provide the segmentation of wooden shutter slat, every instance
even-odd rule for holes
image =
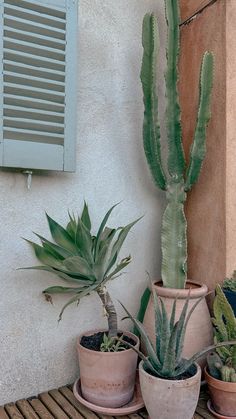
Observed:
[[[44,13],[36,11],[32,9],[28,9],[23,8],[18,5],[14,5],[8,4],[6,2],[5,13],[9,10],[9,14],[13,14],[14,12],[18,12],[21,14],[27,15],[27,19],[32,20],[36,18],[48,20],[48,25],[59,24],[58,28],[62,28],[64,29],[66,23],[65,18],[52,15],[47,14],[49,13]]]
[[[4,104],[10,104],[29,107],[29,108],[32,107],[36,109],[51,110],[60,112],[64,112],[64,104],[53,102],[49,101],[51,100],[36,99],[32,97],[22,96],[17,96],[9,94],[4,94]]]
[[[40,46],[33,43],[16,39],[5,37],[3,38],[4,42],[4,47],[8,50],[14,50],[12,51],[18,50],[18,48],[24,52],[44,58],[44,57],[53,59],[57,61],[65,61],[65,51],[63,50],[57,50],[53,48],[46,46]]]
[[[27,74],[36,75],[36,78],[37,77],[55,80],[62,81],[64,82],[65,78],[65,71],[61,71],[53,69],[45,68],[43,69],[33,65],[28,65],[30,64],[16,62],[4,59],[4,70],[12,70],[22,74]]]
[[[61,29],[53,27],[49,24],[44,24],[29,20],[18,17],[12,15],[6,11],[5,13],[4,11],[4,25],[9,25],[9,21],[10,23],[11,21],[10,26],[22,28],[26,27],[29,30],[33,32],[45,34],[49,33],[51,35],[48,35],[56,38],[63,39],[65,38],[65,29]]]
[[[38,77],[33,76],[29,75],[23,75],[16,72],[12,72],[6,71],[4,73],[4,80],[8,81],[13,80],[14,80],[18,83],[24,83],[24,85],[28,84],[29,85],[38,84],[38,87],[42,85],[42,89],[43,87],[47,89],[49,88],[46,86],[50,86],[50,89],[59,90],[64,92],[65,88],[65,82]]]
[[[65,18],[65,2],[61,2],[62,6],[62,7],[57,6],[59,2],[60,1],[56,0],[54,2],[53,8],[51,7],[47,7],[46,1],[45,3],[40,4],[40,2],[34,3],[36,2],[32,2],[32,0],[23,0],[19,2],[19,0],[5,0],[5,3],[13,5],[20,6],[24,8],[37,11],[40,13],[45,13],[53,16],[57,16],[63,18]],[[51,4],[53,4],[52,2],[51,0]]]
[[[21,30],[10,27],[9,27],[5,25],[4,28],[4,35],[10,38],[16,39],[14,38],[16,37],[23,40],[27,41],[27,40],[38,45],[51,45],[53,48],[61,50],[62,48],[64,51],[66,42],[62,39],[57,39],[47,36],[45,36],[41,34],[32,34],[32,32],[29,32],[25,30]]]

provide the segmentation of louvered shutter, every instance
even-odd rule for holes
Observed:
[[[77,100],[76,96],[77,60],[77,0],[0,0],[0,64],[1,70],[0,93],[0,166],[6,167],[68,171],[75,171],[76,112]]]

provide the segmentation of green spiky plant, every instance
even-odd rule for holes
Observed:
[[[118,334],[117,325],[117,315],[114,304],[106,287],[107,282],[118,277],[120,273],[131,261],[131,256],[124,258],[117,264],[118,255],[125,240],[130,230],[139,220],[139,219],[129,224],[124,227],[112,228],[106,226],[111,213],[116,206],[116,204],[108,211],[103,219],[96,235],[93,235],[91,231],[91,222],[87,204],[85,203],[81,217],[76,217],[69,213],[69,219],[66,229],[46,214],[51,235],[54,242],[48,240],[40,235],[35,233],[37,237],[41,240],[41,246],[29,240],[26,241],[32,246],[36,256],[43,265],[24,268],[49,272],[57,276],[68,284],[65,286],[55,286],[45,289],[43,292],[49,301],[53,294],[68,294],[72,296],[63,308],[58,319],[60,320],[65,309],[72,303],[78,303],[84,297],[89,295],[93,292],[97,292],[103,305],[105,314],[108,320],[108,336],[110,340],[110,346],[118,344],[112,340]]]
[[[213,55],[209,52],[204,53],[201,69],[199,88],[200,92],[199,105],[194,139],[191,149],[189,166],[186,167],[185,157],[182,140],[181,113],[179,102],[178,85],[178,65],[180,46],[180,13],[178,0],[165,0],[167,26],[168,24],[167,68],[165,76],[167,107],[166,112],[166,122],[168,141],[168,152],[167,173],[162,161],[160,135],[160,127],[158,115],[157,76],[157,63],[159,47],[158,20],[153,14],[148,14],[144,17],[143,26],[143,47],[144,51],[142,64],[141,79],[143,88],[145,109],[143,131],[144,148],[147,160],[156,185],[162,190],[166,192],[167,206],[163,216],[162,231],[162,279],[164,287],[175,288],[184,288],[186,283],[187,263],[187,223],[184,211],[184,204],[187,194],[198,179],[206,152],[206,130],[210,117],[210,102],[213,80]]]
[[[161,298],[159,298],[153,289],[153,294],[155,318],[155,337],[156,335],[155,345],[153,345],[145,330],[143,324],[132,316],[122,303],[121,304],[128,316],[133,322],[135,326],[138,330],[146,350],[146,355],[136,349],[130,345],[140,356],[144,363],[144,369],[149,373],[157,377],[167,379],[178,379],[178,377],[183,377],[186,373],[190,373],[194,374],[193,369],[194,363],[200,358],[204,356],[209,352],[216,348],[229,345],[236,345],[236,338],[215,344],[206,348],[194,355],[188,360],[183,358],[182,354],[187,326],[190,319],[196,307],[204,297],[198,299],[191,309],[188,311],[190,296],[190,291],[184,305],[178,321],[176,321],[176,299],[173,304],[171,314],[169,318],[164,304]]]
[[[231,291],[236,293],[236,271],[234,271],[231,278],[226,278],[223,283],[222,288],[223,286],[223,289]]]
[[[214,317],[212,320],[214,327],[214,339],[216,345],[226,340],[236,340],[236,320],[233,311],[224,294],[219,284],[216,289],[216,296],[214,300],[213,309]],[[228,346],[226,347],[222,346],[216,350],[217,353],[210,353],[207,360],[208,362],[208,368],[211,375],[215,378],[230,382],[236,382],[236,346]]]

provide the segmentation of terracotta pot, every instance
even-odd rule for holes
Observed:
[[[144,402],[150,419],[175,419],[177,418],[182,419],[192,419],[197,406],[199,397],[201,380],[201,369],[196,363],[196,373],[193,377],[182,380],[168,380],[155,377],[149,374],[143,369],[143,360],[139,366],[139,371],[141,390]]]
[[[134,390],[138,356],[134,350],[130,349],[124,351],[112,353],[94,351],[83,347],[80,343],[82,336],[92,335],[98,332],[98,330],[85,333],[78,338],[78,353],[80,370],[81,386],[82,394],[85,399],[92,403],[102,407],[117,408],[125,405],[130,402],[133,396]],[[136,343],[135,347],[139,349],[139,340],[134,334],[125,331],[124,334],[133,339]]]
[[[205,299],[203,299],[196,308],[191,317],[187,327],[184,345],[183,357],[188,358],[199,351],[213,343],[213,333],[211,319],[207,304]],[[165,288],[161,286],[161,282],[155,284],[154,287],[157,293],[162,299],[165,305],[168,315],[170,315],[175,298],[178,297],[176,309],[176,320],[179,318],[189,292],[189,288],[191,287],[191,292],[189,306],[189,311],[192,307],[198,298],[206,295],[208,291],[207,285],[200,285],[194,282],[188,281],[187,284],[186,289],[177,289]],[[143,322],[146,330],[150,337],[153,343],[155,342],[154,321],[153,299],[151,298],[148,305]],[[200,359],[199,365],[205,366],[205,361]]]
[[[205,367],[205,376],[208,386],[211,398],[211,401],[215,412],[220,414],[224,416],[232,417],[236,417],[236,383],[225,382],[214,378],[210,375],[209,375]]]

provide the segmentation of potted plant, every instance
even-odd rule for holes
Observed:
[[[208,406],[215,413],[223,416],[224,417],[236,417],[236,346],[223,347],[217,348],[216,352],[210,353],[207,358],[208,367],[205,371],[206,379],[209,388],[211,399],[211,405]],[[219,284],[216,289],[216,296],[214,300],[213,309],[214,316],[213,323],[215,330],[214,334],[215,343],[219,343],[225,340],[232,340],[236,339],[236,320],[233,311],[224,294]]]
[[[141,389],[144,402],[146,406],[150,419],[174,419],[179,418],[192,419],[198,402],[201,380],[201,370],[196,361],[214,348],[229,345],[236,344],[236,340],[221,342],[203,349],[188,360],[183,358],[183,350],[185,334],[189,324],[190,319],[203,297],[199,298],[189,311],[190,295],[190,290],[182,310],[179,320],[176,321],[176,309],[177,301],[175,300],[172,306],[171,312],[169,317],[162,298],[158,297],[154,288],[152,294],[154,303],[155,319],[155,331],[156,337],[154,346],[148,336],[142,323],[132,317],[128,310],[122,305],[128,316],[133,322],[135,326],[138,330],[143,340],[145,348],[145,354],[134,348],[133,349],[138,352],[142,360],[139,366],[139,372]]]
[[[49,272],[56,275],[62,280],[66,282],[66,286],[59,285],[48,288],[43,291],[48,301],[53,294],[64,293],[70,295],[70,299],[63,308],[59,317],[60,321],[66,307],[73,303],[78,303],[84,297],[96,292],[100,298],[108,321],[108,330],[83,333],[78,340],[78,351],[82,394],[85,399],[99,406],[110,407],[119,407],[128,403],[133,396],[137,363],[137,356],[125,343],[121,345],[116,339],[120,334],[118,328],[116,309],[106,287],[107,282],[118,277],[123,269],[132,261],[130,255],[117,263],[119,252],[131,228],[136,224],[137,220],[124,227],[112,228],[106,226],[109,217],[115,206],[110,209],[104,217],[96,235],[91,232],[91,222],[88,207],[85,202],[81,217],[77,218],[69,213],[69,222],[65,228],[47,215],[48,225],[54,242],[49,241],[40,235],[36,234],[41,241],[41,246],[28,240],[42,265],[28,268]],[[138,348],[139,342],[137,337],[131,333],[124,331],[123,340],[130,342]]]
[[[163,157],[161,152],[160,129],[158,114],[157,75],[157,62],[159,46],[158,21],[154,14],[148,14],[144,17],[143,26],[143,47],[144,51],[142,64],[141,77],[144,96],[144,103],[145,111],[144,115],[143,136],[144,148],[148,164],[155,183],[160,189],[166,192],[167,206],[163,216],[161,240],[162,256],[161,281],[155,284],[158,295],[162,297],[169,313],[174,299],[178,296],[177,307],[177,315],[180,315],[188,293],[188,287],[192,289],[189,307],[193,306],[196,299],[207,294],[207,287],[187,280],[187,222],[184,211],[184,204],[186,200],[187,194],[198,179],[206,152],[206,130],[210,117],[210,102],[213,80],[213,55],[209,52],[204,53],[201,69],[199,90],[200,90],[199,106],[194,140],[192,145],[188,167],[186,165],[185,157],[182,140],[181,117],[178,89],[178,63],[180,48],[180,13],[178,0],[165,0],[166,18],[168,29],[167,62],[167,69],[165,75],[167,105],[166,110],[166,122],[168,142],[168,157],[167,164],[163,164]],[[212,341],[211,323],[206,301],[203,299],[197,308],[190,322],[192,323],[187,332],[184,352],[184,356],[189,356]],[[144,321],[149,334],[154,342],[154,325],[153,302],[152,299],[148,306]]]
[[[222,288],[223,286],[223,291],[226,297],[234,312],[235,317],[236,315],[236,271],[234,271],[232,277],[230,278],[226,278],[223,283]]]

